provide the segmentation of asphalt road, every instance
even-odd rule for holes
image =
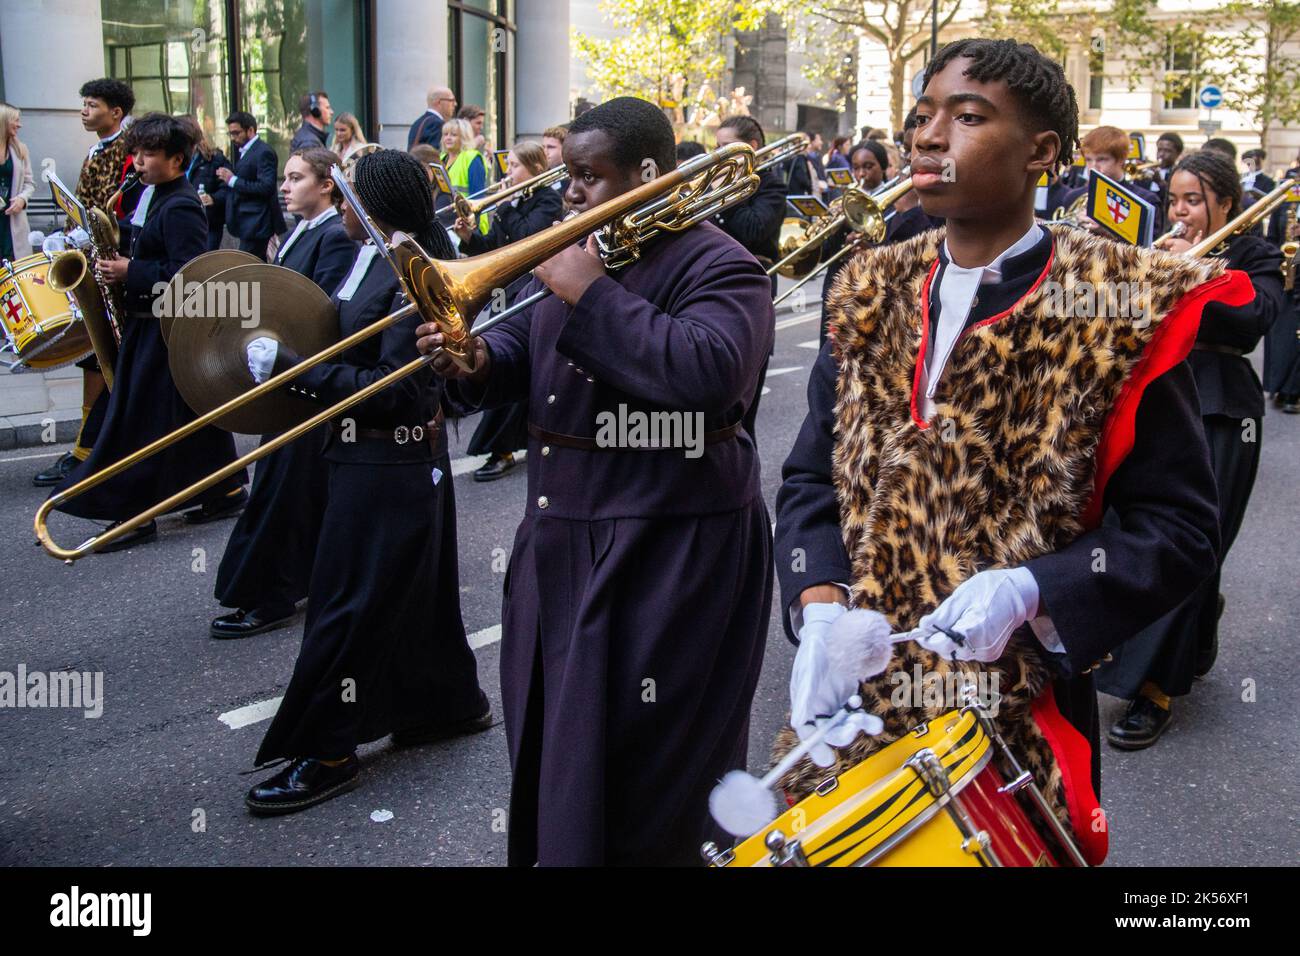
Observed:
[[[304,813],[270,820],[249,818],[242,803],[244,791],[264,774],[246,776],[275,698],[283,693],[301,640],[301,614],[292,627],[239,642],[216,642],[207,636],[208,621],[219,612],[211,588],[231,522],[191,528],[174,518],[163,520],[157,543],[61,566],[32,543],[31,519],[43,495],[28,479],[61,449],[12,451],[0,459],[0,670],[103,672],[103,713],[96,719],[68,709],[0,709],[0,864],[127,865],[409,864],[452,865],[503,864],[509,772],[502,725],[474,737],[413,750],[395,751],[386,740],[362,748],[366,779],[360,789]],[[1300,552],[1300,418],[1272,412],[1265,418],[1263,461],[1247,521],[1225,568],[1222,649],[1217,668],[1176,706],[1174,724],[1155,748],[1133,754],[1104,749],[1103,801],[1111,827],[1111,864],[1175,866],[1295,864],[1299,858],[1295,770],[1300,760],[1300,724],[1291,691],[1300,681],[1295,648],[1300,596],[1296,559]],[[476,644],[480,678],[499,714],[498,667],[501,573],[524,502],[523,468],[497,483],[474,484],[467,473],[475,463],[461,458],[457,483],[462,609]],[[783,460],[802,420],[817,328],[814,315],[780,329],[759,417],[765,493],[772,506]],[[769,743],[784,717],[792,652],[774,610],[762,678],[753,706],[751,767],[764,766]],[[60,517],[57,538],[70,543],[93,530],[88,522]],[[453,457],[463,456],[473,420],[453,434]],[[1103,721],[1113,720],[1122,704],[1103,697]]]

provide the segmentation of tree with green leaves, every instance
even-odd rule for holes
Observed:
[[[889,64],[890,119],[893,129],[901,129],[910,93],[910,74],[920,68],[930,44],[931,28],[931,0],[821,0],[808,5],[807,12],[845,34],[874,41],[883,47]],[[937,0],[938,26],[941,30],[952,22],[961,8],[961,0]]]
[[[571,41],[575,55],[586,64],[589,79],[599,98],[633,94],[655,102],[681,120],[688,120],[696,107],[717,104],[717,91],[725,74],[727,42],[736,32],[757,29],[769,13],[791,6],[790,0],[600,0],[598,11],[621,33],[609,39],[598,39],[574,30]]]

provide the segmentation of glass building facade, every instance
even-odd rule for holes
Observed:
[[[355,114],[369,137],[374,139],[373,58],[371,51],[375,0],[101,0],[106,74],[127,81],[137,93],[137,115],[153,110],[194,114],[215,146],[228,150],[224,118],[235,109],[247,110],[258,119],[260,135],[287,161],[289,143],[300,122],[296,104],[303,93],[324,89],[336,116],[344,111]],[[515,121],[512,91],[516,39],[515,0],[446,0],[447,78],[462,105],[477,105],[485,109],[485,133],[498,149],[513,141]]]
[[[516,0],[448,0],[447,50],[448,54],[447,77],[461,104],[481,106],[485,112],[484,132],[489,142],[499,149],[506,148],[513,140],[515,121],[512,98],[508,94],[514,81],[514,56],[517,38],[514,11]]]
[[[214,145],[229,151],[225,120],[232,110],[245,109],[258,119],[260,135],[286,162],[290,140],[302,121],[296,107],[301,94],[324,89],[336,116],[344,111],[356,114],[364,130],[371,130],[371,71],[368,65],[371,3],[361,0],[101,0],[106,74],[129,82],[137,96],[136,115],[152,110],[194,114]]]

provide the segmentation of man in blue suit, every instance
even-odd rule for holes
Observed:
[[[455,113],[457,106],[457,98],[447,86],[434,86],[428,91],[426,100],[427,106],[426,112],[412,124],[408,132],[408,151],[420,142],[428,145],[440,150],[442,128],[445,120],[451,118]]]
[[[248,112],[236,111],[227,117],[228,132],[235,155],[233,170],[223,169],[217,172],[229,188],[227,200],[227,228],[239,241],[239,249],[265,260],[269,241],[272,236],[283,232],[286,227],[279,205],[276,185],[278,160],[275,151],[257,136],[257,120]]]

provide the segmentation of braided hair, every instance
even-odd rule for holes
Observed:
[[[1061,65],[1045,56],[1032,45],[1009,39],[970,38],[952,42],[943,47],[926,68],[923,81],[926,85],[955,58],[964,57],[971,61],[962,74],[978,82],[1004,81],[1017,101],[1026,118],[1036,131],[1054,131],[1060,139],[1061,147],[1055,166],[1068,162],[1078,141],[1078,108],[1074,90],[1066,79]]]
[[[430,255],[439,259],[455,259],[456,254],[444,229],[434,222],[434,207],[432,191],[428,176],[420,162],[407,153],[394,149],[382,149],[358,158],[353,170],[353,184],[360,201],[371,216],[394,228],[411,234]]]
[[[1231,205],[1227,215],[1229,221],[1241,214],[1242,186],[1233,162],[1217,151],[1201,149],[1184,155],[1174,167],[1171,176],[1181,171],[1194,175],[1200,185],[1207,207],[1207,231],[1209,230],[1208,211],[1211,193],[1220,200],[1229,200]]]

